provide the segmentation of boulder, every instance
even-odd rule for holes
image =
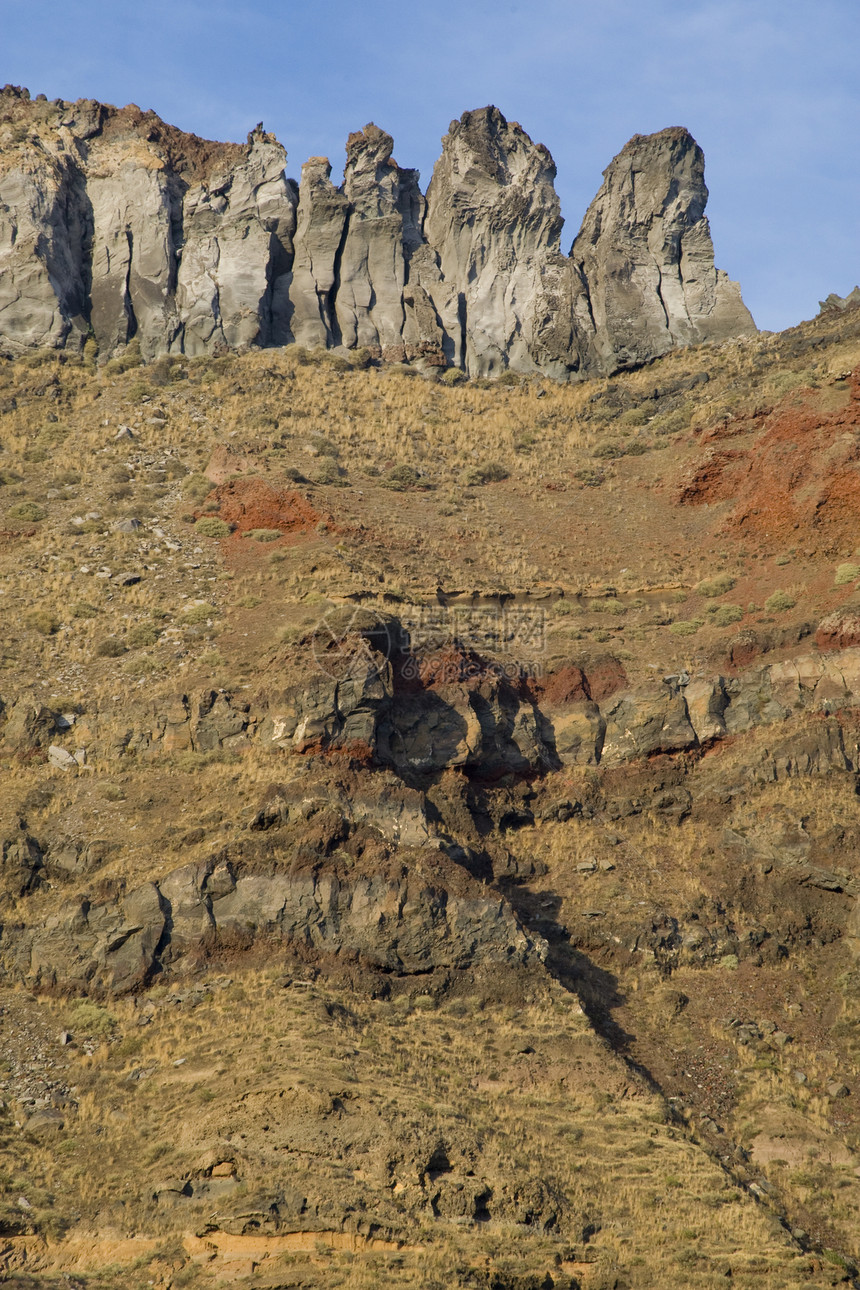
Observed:
[[[57,730],[57,713],[40,703],[31,695],[24,695],[10,707],[2,734],[7,747],[19,752],[25,753],[48,746]]]
[[[23,822],[19,822],[19,827],[17,831],[5,837],[0,837],[0,881],[5,892],[17,897],[21,896],[35,889],[41,882],[45,865],[42,850],[39,844],[27,831]]]
[[[642,757],[657,753],[679,752],[694,748],[698,745],[697,735],[690,721],[685,701],[682,696],[666,689],[655,694],[623,693],[615,696],[602,708],[606,722],[606,730],[601,764],[610,766],[619,764],[634,757]]]

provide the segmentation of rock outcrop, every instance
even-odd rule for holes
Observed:
[[[24,93],[6,90],[0,99],[6,142],[0,156],[0,345],[10,355],[35,346],[79,344],[91,334],[106,357],[137,336],[145,358],[173,350],[195,354],[252,343],[269,344],[278,339],[273,308],[278,280],[292,264],[296,193],[284,176],[286,153],[260,126],[243,146],[209,143],[166,126],[158,117],[132,106],[119,110],[89,100],[30,104]]]
[[[671,128],[649,136],[634,136],[604,172],[604,182],[587,213],[571,251],[572,262],[588,289],[598,367],[604,371],[637,365],[675,347],[747,334],[753,330],[752,318],[742,301],[739,286],[714,267],[713,243],[704,213],[707,198],[702,150],[685,129]]]
[[[523,967],[539,963],[545,947],[525,934],[509,904],[499,892],[485,887],[439,851],[412,853],[406,850],[387,858],[373,857],[373,863],[294,860],[285,871],[234,865],[222,856],[184,866],[153,883],[148,881],[122,897],[95,902],[84,896],[69,899],[64,913],[50,917],[43,926],[6,922],[0,938],[0,962],[6,970],[42,987],[88,988],[121,994],[141,986],[166,967],[177,968],[186,955],[262,940],[296,950],[360,960],[384,971],[408,974],[489,964]]]
[[[552,157],[494,106],[467,113],[451,124],[424,200],[416,172],[394,162],[392,137],[372,124],[349,136],[343,185],[334,186],[327,158],[308,160],[299,186],[284,177],[285,149],[258,125],[244,145],[209,143],[165,125],[154,113],[96,103],[31,102],[27,91],[7,86],[0,95],[0,352],[11,356],[36,347],[80,346],[91,335],[103,360],[138,337],[144,359],[168,352],[196,355],[252,345],[365,348],[377,359],[457,366],[472,375],[493,376],[508,368],[569,379],[639,364],[677,346],[751,333],[755,327],[735,285],[713,267],[701,151],[686,130],[674,129],[632,140],[610,166],[569,258],[560,252],[561,217]]]
[[[494,375],[508,366],[521,370],[535,367],[534,337],[539,328],[541,270],[545,259],[558,251],[562,222],[559,200],[554,188],[555,166],[547,148],[534,144],[518,124],[509,122],[493,107],[463,114],[462,119],[452,122],[427,192],[426,237],[438,260],[441,281],[433,293],[442,316],[450,311],[452,298],[456,300],[459,328],[448,328],[449,355],[453,363],[479,375]]]

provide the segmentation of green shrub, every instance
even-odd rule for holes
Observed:
[[[95,654],[100,657],[104,657],[113,658],[121,656],[127,652],[127,647],[124,642],[115,637],[108,637],[101,641],[96,647]]]
[[[589,607],[590,611],[596,613],[605,613],[614,616],[619,616],[624,615],[627,611],[627,606],[616,598],[610,597],[605,599],[591,601]]]
[[[44,520],[47,515],[47,511],[37,503],[32,501],[24,501],[10,508],[8,515],[10,519],[23,522],[38,522]]]
[[[720,627],[728,626],[739,621],[743,618],[743,611],[740,606],[732,604],[725,604],[718,607],[713,616],[713,620],[714,624]]]
[[[605,471],[598,467],[582,469],[575,472],[574,476],[583,486],[590,487],[599,487],[604,483],[607,477]]]
[[[617,419],[617,423],[621,426],[626,427],[639,427],[645,424],[650,418],[644,407],[639,407],[631,408],[621,413]]]
[[[670,624],[670,630],[673,634],[681,636],[689,636],[695,634],[704,624],[704,620],[698,618],[690,620],[680,620]]]
[[[190,500],[201,502],[211,491],[214,486],[206,476],[200,473],[193,473],[186,476],[182,484],[182,494]]]
[[[259,528],[246,531],[243,536],[250,538],[259,542],[272,542],[281,538],[283,534],[280,530],[268,528]]]
[[[703,580],[698,583],[695,589],[700,595],[706,598],[714,598],[724,595],[735,586],[736,578],[726,573],[722,573],[712,578]]]
[[[140,341],[139,337],[134,337],[123,350],[105,363],[103,370],[106,375],[113,375],[120,374],[142,363]]]
[[[319,435],[313,435],[309,442],[319,455],[325,457],[337,458],[339,454],[339,449],[337,445],[323,436]]]
[[[498,482],[507,478],[509,473],[504,466],[496,462],[491,462],[471,467],[465,473],[463,480],[466,487],[479,486],[494,482]]]
[[[765,602],[764,608],[768,613],[781,612],[791,609],[795,606],[796,600],[787,591],[781,590],[777,590],[769,596]]]
[[[609,442],[601,445],[592,451],[592,457],[600,459],[616,459],[624,456],[627,450],[625,445],[613,442]]]
[[[154,646],[157,642],[159,637],[159,633],[152,625],[145,623],[140,623],[131,628],[127,636],[128,643],[131,648],[136,648]]]
[[[84,601],[77,601],[72,604],[71,609],[71,613],[74,618],[87,619],[95,617],[100,612],[97,608],[89,603]]]
[[[659,435],[668,435],[677,433],[688,428],[690,421],[691,409],[679,409],[654,419],[650,424],[650,431]]]
[[[411,487],[418,487],[421,483],[421,478],[417,470],[406,464],[401,464],[391,468],[380,481],[382,485],[395,491],[402,491]]]
[[[348,482],[344,471],[331,456],[325,456],[318,464],[312,481],[320,485],[345,487]]]
[[[102,1038],[108,1037],[114,1030],[117,1024],[117,1018],[105,1008],[90,1002],[81,1002],[68,1014],[67,1023],[68,1028],[71,1033],[85,1034]]]
[[[851,562],[847,562],[839,565],[836,570],[834,581],[834,585],[839,586],[855,581],[860,577],[860,565]]]
[[[231,532],[231,528],[229,524],[220,518],[213,516],[204,516],[197,520],[195,526],[196,532],[205,537],[216,538],[224,538],[229,536]]]
[[[186,624],[198,624],[205,623],[217,612],[212,604],[204,603],[205,604],[194,605],[188,608],[183,614],[182,621]]]
[[[466,380],[464,372],[457,367],[451,367],[444,371],[439,379],[440,383],[450,387],[458,385]]]

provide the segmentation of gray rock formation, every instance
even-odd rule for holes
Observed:
[[[594,343],[599,369],[605,372],[642,363],[675,347],[749,334],[756,328],[741,298],[739,286],[714,267],[712,239],[704,211],[708,194],[704,181],[704,156],[688,131],[674,127],[650,136],[634,136],[604,172],[604,182],[590,207],[571,251],[571,261],[587,285],[594,327]]]
[[[31,103],[25,93],[7,89],[0,97],[0,123],[5,125],[6,144],[0,151],[0,348],[11,356],[34,346],[80,344],[91,333],[106,357],[137,335],[145,359],[171,350],[195,354],[252,343],[271,344],[276,338],[274,303],[278,281],[291,266],[297,192],[284,178],[285,151],[258,126],[244,146],[209,143],[166,126],[155,115],[131,106],[119,110],[84,100],[72,105]]]
[[[338,343],[334,303],[337,262],[347,218],[347,200],[330,181],[331,166],[326,158],[312,158],[303,166],[299,197],[293,268],[285,283],[282,324],[286,337],[308,348],[327,347]]]
[[[673,347],[749,333],[755,328],[735,286],[713,266],[701,151],[686,131],[675,129],[632,140],[610,166],[569,258],[560,253],[561,218],[551,155],[493,106],[465,114],[450,127],[424,201],[415,170],[401,169],[392,158],[392,137],[372,124],[349,136],[343,185],[334,186],[327,158],[313,158],[303,167],[300,187],[284,177],[285,151],[258,125],[244,145],[210,143],[175,129],[132,105],[120,110],[93,102],[31,102],[27,92],[7,86],[0,95],[0,352],[11,356],[35,347],[81,346],[91,334],[104,360],[137,336],[145,360],[163,352],[206,354],[253,344],[364,347],[377,359],[458,366],[471,375],[496,375],[507,368],[574,379],[644,362]]]
[[[559,201],[554,189],[555,165],[546,147],[535,145],[517,123],[509,123],[496,107],[465,114],[450,126],[427,193],[426,239],[438,258],[442,282],[436,292],[437,309],[445,317],[452,292],[457,300],[459,329],[447,328],[452,362],[479,376],[496,374],[509,366],[522,370],[534,369],[533,347],[541,270],[547,257],[558,252],[562,221]]]
[[[120,994],[134,989],[205,942],[211,949],[222,938],[247,942],[256,939],[313,949],[324,954],[356,956],[389,972],[412,973],[482,964],[537,965],[544,951],[543,943],[527,937],[505,897],[477,882],[439,851],[392,858],[369,871],[343,870],[331,865],[291,865],[289,872],[235,872],[231,863],[215,858],[175,870],[156,883],[145,883],[120,900],[92,903],[85,897],[69,900],[66,913],[50,917],[44,926],[5,925],[0,936],[0,961],[6,969],[39,986],[94,987]]]

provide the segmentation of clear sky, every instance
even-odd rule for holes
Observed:
[[[155,109],[168,122],[207,137],[240,140],[261,118],[289,150],[288,173],[296,175],[308,155],[328,154],[339,182],[347,133],[372,120],[393,134],[399,164],[419,167],[425,186],[451,118],[492,102],[554,154],[565,223],[562,248],[567,251],[607,164],[632,134],[685,125],[704,148],[717,264],[737,280],[760,328],[779,329],[815,315],[818,300],[833,290],[844,295],[860,280],[860,3],[856,0],[536,0],[462,0],[450,4],[383,0],[160,0],[126,5],[122,0],[42,0],[36,8],[0,1],[0,79],[63,99],[85,97]]]

